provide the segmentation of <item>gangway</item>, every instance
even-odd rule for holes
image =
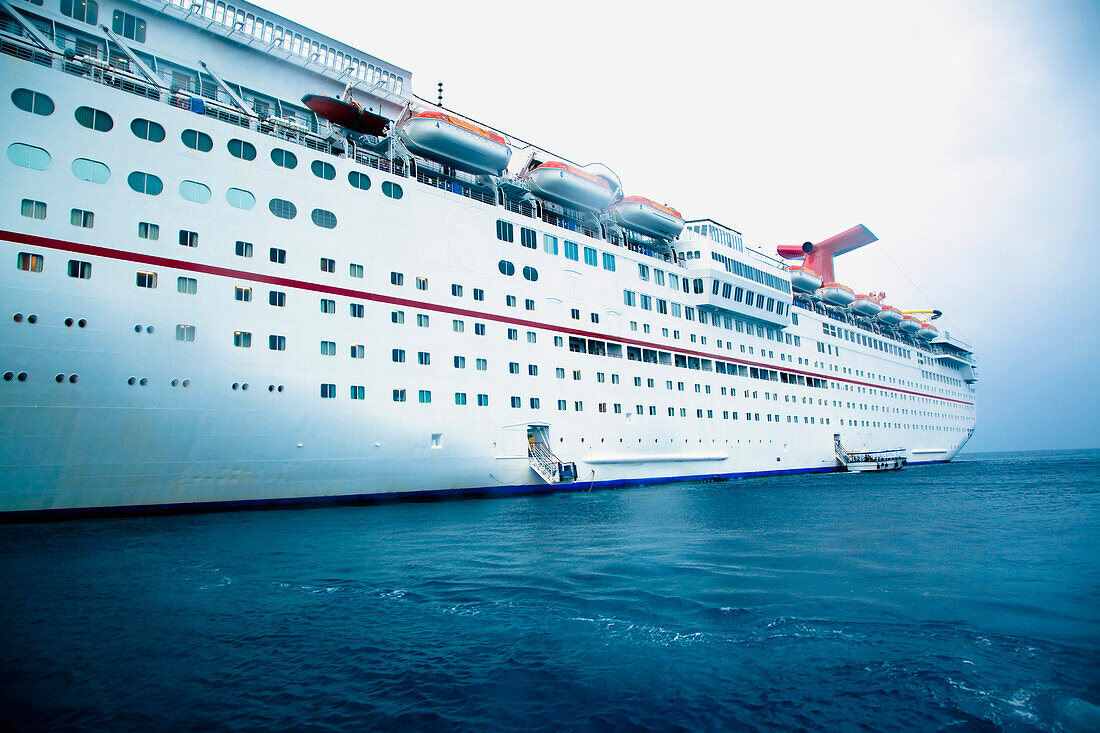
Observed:
[[[535,440],[532,436],[529,440],[529,459],[531,468],[548,484],[570,483],[576,480],[577,475],[575,462],[564,462],[551,452],[545,443]]]

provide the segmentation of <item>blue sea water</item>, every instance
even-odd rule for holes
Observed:
[[[755,730],[1100,731],[1100,451],[965,456],[955,462],[880,475],[827,474],[680,484],[532,497],[75,521],[0,527],[0,719],[7,728],[114,730],[308,729]]]

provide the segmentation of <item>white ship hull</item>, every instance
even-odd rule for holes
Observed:
[[[827,315],[795,307],[798,322],[781,329],[721,311],[716,325],[626,304],[624,290],[675,301],[689,310],[708,298],[639,280],[639,263],[688,280],[717,276],[701,261],[673,264],[520,214],[485,200],[389,173],[387,161],[333,154],[310,140],[279,139],[253,120],[245,127],[107,85],[103,80],[64,73],[60,58],[44,66],[7,51],[0,56],[5,112],[0,117],[0,146],[25,145],[49,151],[50,165],[39,171],[4,158],[0,222],[0,374],[0,459],[0,514],[219,506],[447,493],[502,493],[579,489],[668,480],[836,470],[834,434],[851,450],[906,445],[910,464],[951,460],[968,439],[975,421],[973,390],[953,367],[912,342],[874,337],[898,353],[822,334]],[[577,482],[547,485],[528,463],[528,434],[534,429],[560,459],[577,463]],[[324,78],[304,65],[272,68],[273,92],[293,100],[324,82],[321,92],[338,94],[337,74]],[[8,95],[23,88],[48,94],[57,109],[45,117],[14,108]],[[231,78],[234,59],[250,70],[261,52],[224,44],[220,73]],[[73,120],[80,105],[108,112],[112,131],[87,130]],[[500,221],[537,232],[537,249],[499,241]],[[111,172],[104,184],[79,179],[71,162],[79,158],[102,162]],[[129,128],[133,119],[152,119],[167,131],[162,143],[137,139]],[[127,181],[133,171],[155,174],[164,184],[159,196],[136,193]],[[207,204],[184,199],[181,182],[199,181],[213,192]],[[189,150],[180,139],[189,128],[211,136],[212,151]],[[597,264],[562,256],[566,240],[599,252]],[[233,138],[256,146],[255,160],[240,160],[226,151]],[[298,216],[278,219],[268,207],[273,198],[294,202]],[[256,205],[248,210],[229,205],[230,188],[250,192]],[[294,152],[299,164],[292,170],[271,163],[273,148]],[[146,4],[132,4],[156,29],[169,21]],[[315,225],[314,209],[335,213],[335,229]],[[70,277],[70,260],[90,264],[91,278]],[[750,377],[749,370],[788,375],[795,383]],[[142,222],[159,225],[159,240],[137,236]],[[335,178],[311,173],[314,159],[335,167]],[[75,226],[75,210],[95,213],[93,227]],[[138,272],[156,273],[157,288],[137,287]],[[43,258],[41,271],[20,268],[25,254]],[[197,233],[197,247],[179,245],[179,231]],[[369,176],[370,188],[349,186],[350,173]],[[27,201],[44,203],[44,217],[27,216]],[[269,305],[269,290],[284,293],[285,305]],[[231,80],[263,90],[265,78]],[[237,241],[251,244],[251,257],[236,254]],[[285,262],[271,262],[270,247],[284,251]],[[251,300],[237,300],[236,288],[250,288]],[[282,337],[285,348],[269,349],[269,337]],[[195,32],[174,19],[173,34]],[[236,345],[238,334],[250,334],[250,346]]]

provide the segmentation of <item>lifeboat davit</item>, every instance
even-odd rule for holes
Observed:
[[[604,178],[563,162],[547,162],[537,166],[527,174],[528,184],[532,191],[547,198],[575,208],[591,211],[602,211],[610,204],[613,194],[611,186]]]
[[[816,290],[816,295],[826,302],[835,305],[843,307],[852,303],[855,298],[854,291],[847,286],[836,282],[825,282],[821,287]]]
[[[398,137],[410,151],[417,155],[476,174],[500,175],[507,166],[512,152],[503,136],[458,117],[443,112],[427,111],[417,113],[401,124],[398,130]]]
[[[921,326],[921,322],[917,319],[909,315],[903,315],[902,319],[898,324],[899,329],[906,333],[913,334],[920,330]]]
[[[876,299],[868,295],[862,294],[858,294],[850,305],[850,309],[857,314],[868,317],[875,317],[882,309],[881,303]]]
[[[796,290],[802,292],[813,292],[822,286],[822,278],[812,270],[802,265],[793,265],[786,268],[789,274],[792,287]]]
[[[360,105],[353,101],[344,101],[330,96],[307,94],[301,98],[304,105],[324,119],[353,131],[374,136],[381,136],[391,120],[385,117],[366,110]]]
[[[936,338],[939,334],[938,329],[930,323],[926,322],[921,322],[919,325],[919,329],[916,333],[917,338],[926,341],[930,341]]]
[[[903,320],[904,316],[898,309],[892,306],[883,306],[882,310],[876,315],[877,319],[886,325],[895,326]]]
[[[672,240],[679,236],[684,226],[684,221],[680,213],[674,209],[641,196],[629,196],[620,200],[611,209],[620,225],[626,228],[657,239]]]

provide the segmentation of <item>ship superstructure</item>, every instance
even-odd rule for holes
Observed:
[[[836,238],[779,254],[807,257],[794,266],[745,246],[739,232],[712,219],[685,220],[676,209],[624,190],[623,182],[603,166],[581,166],[411,95],[411,73],[247,3],[47,0],[0,0],[5,182],[0,199],[0,432],[0,512],[25,513],[129,507],[208,506],[451,492],[532,491],[714,477],[837,470],[839,455],[891,449],[912,463],[950,460],[970,437],[975,421],[974,356],[968,343],[815,271],[814,250],[839,252]],[[839,236],[848,245],[874,235],[859,226]]]

